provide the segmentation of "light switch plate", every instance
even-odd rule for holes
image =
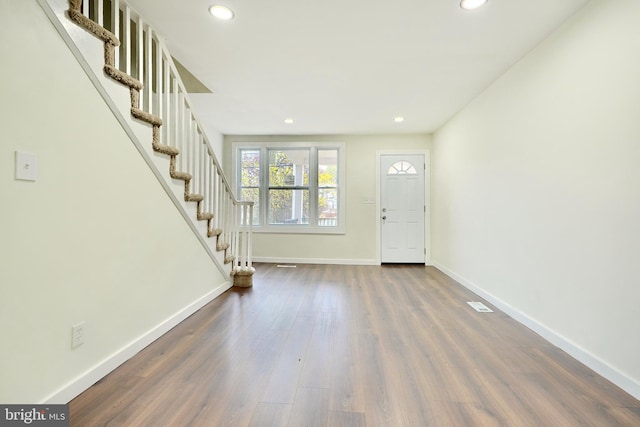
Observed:
[[[15,166],[15,179],[18,180],[36,181],[37,177],[37,156],[31,153],[16,151]]]

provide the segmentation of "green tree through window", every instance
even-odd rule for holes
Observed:
[[[268,220],[269,224],[308,224],[309,220],[309,165],[310,149],[293,149],[283,150],[269,149],[269,189],[268,193],[269,205]]]

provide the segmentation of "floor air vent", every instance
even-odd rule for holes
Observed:
[[[493,311],[481,302],[467,302],[467,304],[468,304],[478,312],[493,312]]]

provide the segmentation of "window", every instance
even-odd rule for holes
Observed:
[[[255,203],[253,221],[256,231],[318,233],[344,233],[344,148],[343,144],[313,144],[295,143],[276,145],[235,143],[234,148],[234,164],[238,193],[243,200],[250,200]]]
[[[388,175],[393,175],[406,174],[413,175],[417,173],[416,169],[410,162],[406,161],[399,161],[391,165],[387,172]]]

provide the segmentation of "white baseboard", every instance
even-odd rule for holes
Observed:
[[[257,262],[283,264],[317,264],[350,265],[380,265],[375,259],[332,259],[300,258],[260,257],[254,257],[252,261]]]
[[[570,340],[525,314],[461,276],[439,263],[434,261],[433,266],[461,284],[468,289],[483,298],[508,315],[517,321],[538,334],[546,340],[564,351],[603,377],[607,379],[637,399],[640,399],[640,383],[634,379],[626,375]]]
[[[155,327],[120,349],[49,396],[41,404],[66,404],[101,379],[160,337],[191,315],[231,287],[231,283],[226,281],[215,289],[209,292],[173,315]]]

